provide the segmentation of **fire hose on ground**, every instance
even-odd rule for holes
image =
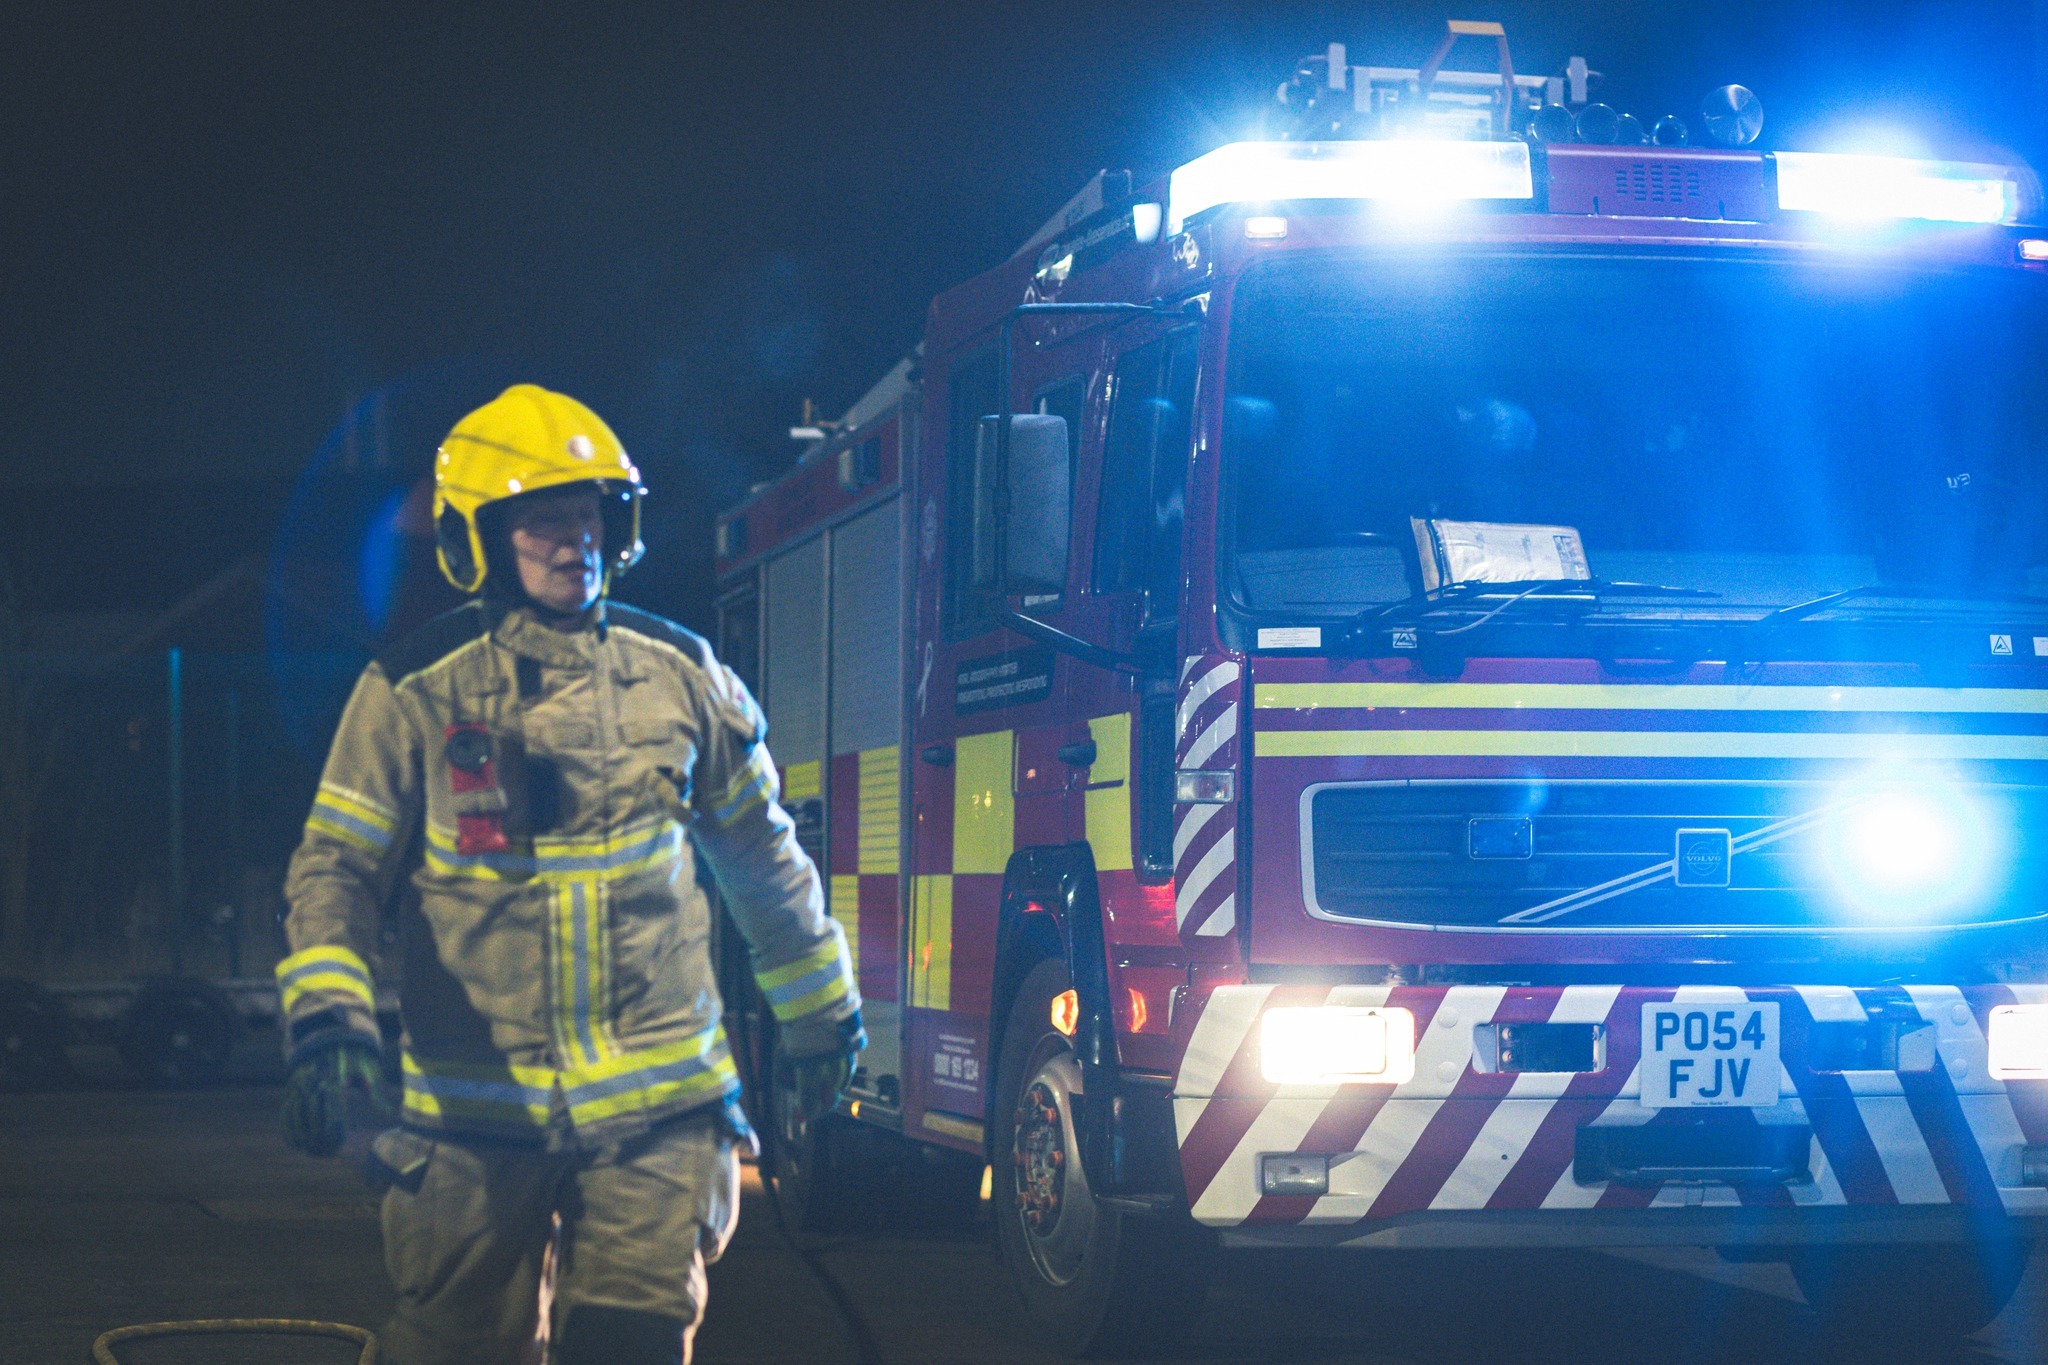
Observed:
[[[121,1365],[112,1348],[124,1342],[179,1336],[199,1336],[249,1334],[321,1337],[347,1341],[360,1347],[356,1365],[375,1365],[378,1358],[376,1335],[365,1329],[345,1324],[307,1320],[250,1318],[246,1319],[221,1318],[151,1323],[114,1329],[96,1338],[91,1349],[91,1359],[99,1365]]]

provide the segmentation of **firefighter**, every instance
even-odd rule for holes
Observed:
[[[705,1266],[721,1252],[737,1217],[738,1143],[751,1143],[723,1030],[696,859],[706,863],[750,948],[755,978],[778,1023],[779,1087],[806,1121],[834,1105],[865,1039],[843,932],[825,912],[819,877],[781,807],[762,717],[746,688],[694,633],[606,599],[611,582],[639,558],[639,474],[607,424],[573,398],[521,384],[461,420],[437,453],[434,515],[441,571],[472,599],[369,663],[348,702],[287,880],[289,956],[278,966],[289,1054],[284,1129],[293,1147],[321,1156],[342,1145],[349,1088],[377,1075],[382,1052],[370,965],[385,905],[393,905],[402,1017],[400,1125],[373,1140],[370,1164],[382,1184],[385,1255],[398,1300],[384,1343],[396,1365],[532,1359],[545,1254],[552,1248],[550,1341],[561,1365],[684,1362],[705,1304]]]

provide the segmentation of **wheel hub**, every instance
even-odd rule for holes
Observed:
[[[1053,1285],[1069,1284],[1082,1272],[1096,1234],[1097,1211],[1080,1153],[1074,1106],[1083,1089],[1079,1066],[1059,1035],[1050,1035],[1035,1052],[1015,1104],[1011,1155],[1016,1208],[1008,1213],[1039,1276]]]
[[[1037,1080],[1025,1090],[1017,1105],[1013,1159],[1017,1169],[1017,1204],[1026,1227],[1041,1237],[1051,1234],[1061,1216],[1067,1158],[1061,1114],[1054,1096],[1044,1080]]]

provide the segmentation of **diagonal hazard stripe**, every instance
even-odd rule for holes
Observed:
[[[1273,987],[1253,1005],[1252,1017],[1245,1021],[1235,1046],[1208,1093],[1216,1095],[1199,1113],[1181,1141],[1183,1174],[1191,1205],[1199,1202],[1268,1103],[1278,1094],[1278,1087],[1263,1078],[1257,1059],[1254,1025],[1259,1010],[1275,1005],[1314,1005],[1324,1003],[1330,993],[1328,987]],[[1184,1083],[1176,1087],[1177,1094],[1190,1090]],[[1189,1071],[1183,1064],[1183,1079]],[[1205,1058],[1205,1067],[1214,1063]]]
[[[1608,1067],[1602,1072],[1575,1075],[1538,1125],[1533,1136],[1487,1201],[1488,1209],[1553,1207],[1563,1198],[1590,1205],[1591,1197],[1579,1201],[1572,1180],[1577,1130],[1602,1116],[1634,1077],[1640,1062],[1640,1006],[1647,1001],[1668,1001],[1676,995],[1675,989],[1619,992],[1605,1016]]]

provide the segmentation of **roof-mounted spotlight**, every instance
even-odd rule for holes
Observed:
[[[1720,146],[1732,148],[1746,146],[1756,141],[1763,127],[1764,113],[1761,103],[1752,91],[1738,84],[1728,84],[1711,91],[1702,101],[1700,112],[1708,139]]]
[[[1651,140],[1655,145],[1667,147],[1688,145],[1691,131],[1685,121],[1675,114],[1667,114],[1656,119],[1651,131]]]

